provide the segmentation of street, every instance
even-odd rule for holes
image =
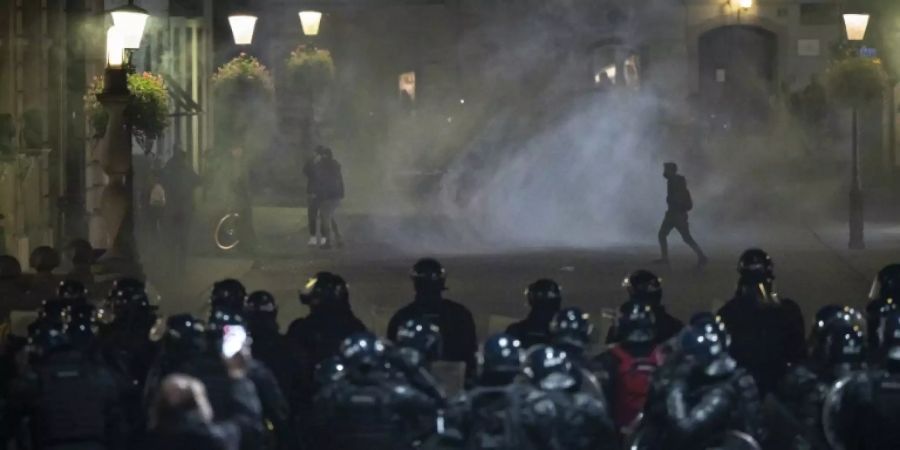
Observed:
[[[297,299],[297,292],[316,271],[334,271],[349,281],[355,314],[373,329],[382,334],[393,311],[412,299],[412,290],[408,275],[410,266],[421,256],[437,256],[448,270],[448,297],[463,302],[474,312],[480,340],[505,327],[510,320],[524,316],[527,310],[523,294],[525,286],[539,277],[552,277],[564,287],[564,303],[581,307],[593,315],[600,336],[605,333],[608,322],[600,319],[605,308],[615,308],[624,298],[621,282],[630,271],[644,267],[663,277],[664,303],[674,315],[686,321],[695,312],[713,309],[728,299],[734,290],[737,257],[744,248],[756,245],[770,252],[776,264],[778,292],[799,302],[808,321],[817,308],[827,303],[850,304],[862,308],[874,273],[882,266],[894,260],[900,234],[888,225],[868,224],[869,250],[847,251],[845,225],[836,222],[812,228],[799,224],[747,226],[748,231],[727,233],[701,228],[696,236],[712,258],[708,267],[697,269],[693,256],[675,232],[668,238],[673,254],[671,268],[650,263],[659,256],[654,233],[641,243],[597,249],[554,248],[513,250],[430,248],[402,251],[394,246],[366,240],[363,220],[350,228],[350,243],[344,250],[314,250],[305,246],[306,235],[291,227],[298,223],[300,211],[258,208],[257,227],[264,247],[254,258],[236,255],[209,255],[192,258],[182,295],[166,296],[160,307],[167,314],[184,311],[203,314],[209,288],[216,279],[238,277],[250,290],[265,289],[273,293],[279,303],[279,320],[283,330],[293,320],[307,313]]]

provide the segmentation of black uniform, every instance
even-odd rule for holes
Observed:
[[[678,231],[684,241],[697,254],[700,265],[705,264],[707,258],[691,234],[688,221],[688,212],[692,209],[693,205],[686,179],[682,176],[677,174],[677,166],[673,163],[666,163],[664,176],[667,180],[667,210],[658,234],[662,260],[668,261],[668,253],[667,236],[674,229]]]
[[[419,391],[391,372],[387,361],[385,344],[370,333],[358,333],[346,339],[341,345],[340,356],[346,367],[346,374],[325,385],[315,397],[316,420],[318,424],[315,434],[316,448],[340,450],[371,449],[410,449],[414,442],[434,432],[436,421],[436,404],[433,399]]]
[[[342,341],[352,334],[365,331],[366,327],[353,313],[349,308],[339,308],[321,307],[323,308],[312,309],[309,315],[292,322],[286,335],[291,344],[300,348],[309,358],[311,363],[316,364],[337,353]]]
[[[786,372],[789,365],[802,361],[806,356],[805,326],[801,310],[795,302],[786,298],[780,298],[774,290],[774,265],[771,259],[763,250],[749,249],[743,253],[738,264],[739,280],[736,295],[718,311],[732,339],[730,353],[740,366],[748,371],[755,379],[762,397],[773,391]]]
[[[440,328],[443,340],[443,347],[441,359],[445,361],[462,362],[466,364],[467,374],[473,375],[476,367],[475,355],[478,347],[474,321],[472,314],[465,306],[456,302],[438,297],[425,297],[417,295],[414,301],[396,312],[388,324],[387,337],[392,341],[397,338],[397,331],[400,325],[410,319],[423,318],[435,324]]]
[[[128,429],[120,400],[120,389],[111,372],[93,362],[76,350],[56,350],[45,356],[31,372],[27,373],[15,382],[11,394],[10,406],[12,426],[16,428],[23,418],[30,417],[31,437],[34,447],[45,449],[108,449],[125,448]]]
[[[789,364],[796,364],[804,359],[806,351],[803,318],[798,305],[790,299],[781,299],[779,304],[766,304],[761,302],[754,296],[746,296],[739,293],[718,311],[733,338],[730,352],[739,365],[749,371],[757,382],[761,395],[771,392],[786,372]]]
[[[516,383],[511,385],[490,387],[477,387],[468,391],[452,404],[447,415],[452,428],[458,432],[463,448],[477,450],[497,449],[524,450],[541,448],[547,443],[553,442],[553,427],[548,425],[554,423],[556,408],[544,392],[521,383]]]
[[[550,345],[550,322],[561,307],[562,301],[562,289],[555,281],[548,279],[541,279],[529,285],[525,293],[528,304],[530,308],[528,316],[524,320],[512,324],[507,328],[506,333],[519,340],[523,347],[527,349],[535,345]]]

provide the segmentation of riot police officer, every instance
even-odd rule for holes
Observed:
[[[446,270],[437,260],[426,258],[418,261],[413,267],[410,275],[415,289],[415,297],[414,301],[398,310],[389,321],[387,335],[389,340],[396,341],[398,330],[401,324],[412,318],[424,318],[436,325],[443,332],[443,344],[442,361],[465,362],[467,377],[472,378],[476,369],[475,355],[477,351],[477,341],[474,320],[470,310],[463,305],[443,297],[443,293],[446,289]]]
[[[553,347],[565,352],[569,361],[573,363],[581,373],[579,385],[583,392],[598,397],[603,396],[602,386],[597,378],[591,371],[591,364],[586,358],[586,353],[590,345],[594,329],[589,314],[576,307],[568,307],[561,310],[557,313],[550,325],[550,337]]]
[[[792,366],[779,386],[777,393],[779,398],[787,409],[788,421],[793,429],[792,447],[799,448],[828,449],[821,423],[822,409],[827,392],[834,383],[841,379],[865,368],[865,350],[866,342],[861,315],[850,307],[839,308],[829,305],[820,309],[816,316],[817,320],[813,328],[811,358],[806,362]]]
[[[433,400],[391,374],[386,363],[386,345],[370,333],[364,332],[348,337],[341,346],[340,354],[347,371],[344,376],[322,388],[315,398],[315,402],[320,428],[316,433],[315,448],[351,450],[370,449],[409,449],[416,440],[433,431],[436,406]]]
[[[439,327],[423,318],[414,318],[407,321],[398,328],[396,346],[388,346],[386,354],[388,361],[408,383],[432,398],[438,405],[443,405],[446,399],[445,393],[439,382],[431,373],[431,363],[439,359],[442,351],[442,337]]]
[[[172,359],[164,362],[167,370],[155,371],[163,376],[157,378],[156,385],[151,385],[149,378],[147,388],[152,402],[164,376],[172,373],[182,373],[198,379],[205,385],[214,421],[223,421],[228,420],[240,413],[239,409],[245,404],[255,404],[258,408],[261,402],[253,381],[246,377],[234,377],[222,357],[227,356],[223,346],[224,326],[239,325],[240,319],[224,309],[215,310],[209,327],[205,327],[197,320],[187,315],[175,316],[169,319],[169,326],[166,333],[170,341],[164,344],[163,357]],[[262,422],[248,428],[241,439],[241,448],[247,450],[259,448],[263,444]],[[185,332],[186,336],[176,337],[180,332]],[[240,397],[240,401],[235,400],[235,396]],[[244,351],[243,345],[239,351]]]
[[[342,341],[354,333],[365,331],[366,327],[354,314],[350,306],[348,285],[341,276],[328,272],[320,272],[305,285],[300,295],[300,302],[309,307],[310,313],[306,317],[298,319],[291,323],[287,333],[288,339],[308,355],[312,363],[316,364],[337,353]]]
[[[662,280],[651,272],[644,270],[637,270],[626,277],[622,284],[628,294],[628,300],[621,306],[620,311],[632,309],[632,304],[646,304],[651,306],[653,310],[655,328],[653,342],[657,345],[667,341],[675,336],[685,326],[682,322],[670,314],[662,303]],[[606,343],[610,344],[622,341],[616,327],[611,327],[606,338]]]
[[[30,418],[32,448],[51,449],[93,449],[124,448],[128,431],[122,414],[118,388],[113,376],[109,371],[93,362],[72,345],[66,334],[53,326],[41,326],[34,330],[29,338],[33,356],[31,369],[16,380],[11,388],[10,415],[13,429],[17,429],[24,419]]]
[[[479,376],[477,385],[452,402],[447,414],[450,430],[445,435],[458,441],[460,447],[468,449],[524,449],[539,448],[551,439],[552,428],[546,425],[554,420],[552,408],[541,408],[540,403],[549,404],[544,393],[527,383],[513,383],[513,379],[521,373],[524,360],[522,344],[510,334],[501,334],[490,337],[485,343],[479,356]],[[540,439],[541,431],[546,432]]]
[[[261,428],[269,432],[264,435],[264,445],[269,449],[275,448],[288,449],[296,446],[296,439],[293,434],[290,422],[291,415],[288,403],[274,374],[263,364],[249,355],[245,357],[246,367],[246,378],[252,382],[259,399],[262,408],[263,418],[269,425]],[[225,309],[219,309],[214,312],[207,326],[208,348],[220,349],[225,354],[226,340],[229,336],[229,328],[244,329],[245,323],[241,315],[231,314]]]
[[[99,331],[100,346],[106,362],[136,387],[137,392],[141,392],[149,371],[158,351],[157,345],[150,340],[150,332],[158,319],[149,301],[143,282],[132,278],[123,278],[115,281],[100,311],[101,325]]]
[[[761,427],[759,398],[752,378],[739,369],[735,360],[729,356],[727,342],[714,324],[693,325],[684,331],[680,339],[680,346],[687,361],[675,375],[666,395],[666,421],[663,425],[665,448],[682,450],[705,449],[714,447],[736,435],[755,447],[764,434]]]
[[[749,371],[756,381],[761,395],[771,392],[786,372],[789,365],[802,361],[806,355],[805,332],[802,314],[797,304],[789,299],[779,297],[774,288],[774,264],[768,254],[758,249],[749,249],[741,255],[738,265],[739,279],[736,294],[718,312],[732,338],[730,353],[740,366]]]
[[[869,348],[873,350],[878,348],[878,335],[877,331],[881,320],[881,315],[891,309],[895,309],[900,301],[900,264],[889,264],[880,270],[872,284],[869,294],[869,301],[865,309],[868,328],[867,333],[869,341]]]
[[[633,426],[643,410],[650,387],[653,375],[662,361],[662,357],[655,347],[656,319],[651,305],[643,302],[628,302],[620,308],[618,322],[616,327],[620,342],[611,346],[592,361],[592,370],[597,374],[607,400],[610,405],[616,428],[625,433]]]
[[[548,279],[539,279],[528,286],[525,292],[527,303],[530,309],[527,317],[521,321],[512,324],[507,328],[506,333],[519,340],[526,349],[539,344],[550,344],[549,331],[550,322],[561,307],[562,301],[562,289],[555,281]]]
[[[877,331],[880,341],[880,346],[886,350],[880,365],[867,371],[854,372],[835,383],[827,395],[823,409],[822,419],[825,435],[831,448],[852,450],[861,449],[889,450],[900,447],[900,311],[892,310],[880,315],[881,323]]]
[[[549,441],[542,442],[539,447],[578,449],[616,448],[616,431],[603,397],[584,393],[582,385],[585,381],[584,372],[565,350],[552,346],[536,346],[528,352],[523,370],[523,374],[533,387],[542,391],[548,397],[543,407],[553,410],[553,419],[542,423],[543,430],[538,433]]]
[[[479,366],[477,387],[496,387],[507,386],[513,383],[521,371],[524,360],[524,345],[511,334],[499,334],[489,338],[484,344],[479,355]]]
[[[247,297],[246,287],[238,280],[229,278],[216,282],[213,286],[210,296],[210,318],[216,310],[224,310],[232,314],[242,314]]]
[[[291,348],[286,337],[279,332],[279,325],[277,321],[278,308],[275,298],[267,291],[257,291],[249,294],[244,308],[247,330],[252,339],[251,347],[253,358],[268,367],[277,378],[284,394],[289,398],[293,395],[293,391],[299,381],[301,369],[306,363],[302,358],[303,354]]]

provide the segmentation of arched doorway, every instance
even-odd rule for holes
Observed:
[[[776,88],[777,58],[777,36],[772,32],[761,27],[745,25],[729,25],[710,30],[700,36],[698,44],[699,68],[699,93],[701,104],[716,126],[732,128],[759,125],[766,122],[770,108],[770,98]]]

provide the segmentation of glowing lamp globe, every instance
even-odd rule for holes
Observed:
[[[149,15],[148,11],[134,5],[132,0],[130,0],[128,5],[123,6],[110,11],[114,25],[120,29],[124,39],[124,44],[126,49],[139,49],[144,30]]]
[[[860,41],[864,39],[866,32],[870,16],[867,14],[844,14],[843,17],[848,40],[853,41]]]
[[[753,0],[739,0],[738,4],[740,8],[747,9],[751,8],[753,5]]]
[[[252,41],[256,23],[258,18],[254,15],[243,13],[237,13],[229,16],[229,21],[232,31],[234,39],[236,45],[248,45],[252,43]]]
[[[299,11],[299,17],[304,35],[309,36],[314,36],[318,35],[322,16],[322,12],[306,10],[307,11]]]
[[[121,68],[124,62],[125,44],[125,38],[120,28],[114,25],[108,29],[107,36],[107,65],[111,68]]]

